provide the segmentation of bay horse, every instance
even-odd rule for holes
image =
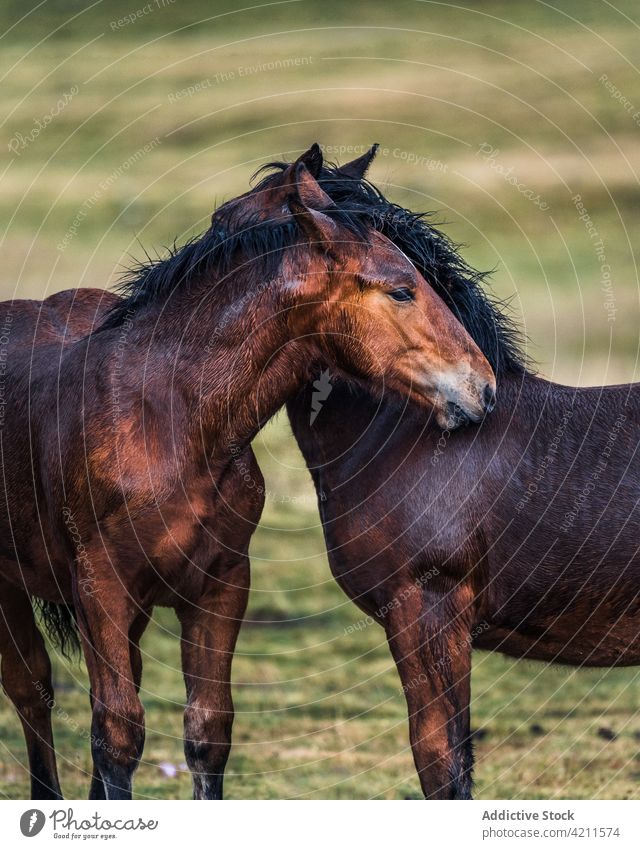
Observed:
[[[331,570],[340,586],[365,614],[384,628],[407,702],[412,753],[425,797],[432,799],[471,799],[473,758],[470,725],[470,676],[472,648],[493,650],[515,657],[579,666],[626,666],[640,664],[640,384],[587,388],[564,386],[537,377],[523,356],[520,339],[503,307],[484,293],[481,276],[464,262],[456,249],[427,219],[391,203],[364,176],[375,153],[374,149],[340,169],[320,165],[313,174],[336,204],[365,216],[403,251],[452,311],[490,362],[497,379],[497,409],[476,427],[443,428],[435,416],[426,417],[415,405],[390,396],[375,397],[362,388],[352,389],[336,374],[330,392],[312,421],[314,387],[311,381],[286,404],[291,426],[315,483]],[[279,182],[278,172],[265,179]]]
[[[120,295],[85,288],[64,292],[40,302],[13,301],[2,304],[0,442],[4,492],[0,514],[0,643],[2,683],[24,726],[34,798],[61,798],[51,728],[52,684],[49,657],[33,613],[32,599],[39,599],[47,626],[65,642],[77,624],[91,687],[92,798],[128,799],[144,741],[144,710],[138,695],[142,665],[138,643],[154,605],[174,607],[181,625],[182,662],[186,685],[185,753],[197,798],[220,798],[233,717],[229,670],[249,588],[248,543],[260,515],[265,491],[245,487],[236,460],[245,456],[258,482],[261,478],[248,444],[261,426],[325,363],[346,379],[384,395],[388,389],[412,400],[444,426],[464,417],[479,421],[494,405],[495,379],[486,357],[405,255],[364,216],[336,205],[312,176],[323,159],[317,144],[278,175],[278,184],[256,198],[251,192],[218,208],[206,233],[160,260],[146,262],[129,277]]]

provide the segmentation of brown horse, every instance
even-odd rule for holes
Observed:
[[[0,521],[0,642],[3,687],[17,709],[25,731],[34,797],[60,797],[50,717],[52,690],[49,659],[32,612],[31,597],[44,600],[45,621],[62,636],[68,635],[73,615],[77,621],[91,685],[93,778],[91,797],[128,798],[144,740],[144,715],[138,693],[141,671],[139,640],[154,605],[174,606],[182,626],[182,658],[188,701],[185,716],[185,750],[197,798],[220,798],[231,733],[230,665],[249,584],[247,547],[262,507],[261,493],[243,487],[236,461],[260,427],[326,361],[337,374],[380,394],[389,387],[434,414],[443,426],[464,416],[478,421],[493,405],[495,380],[486,358],[408,258],[362,216],[335,205],[311,175],[323,161],[317,145],[278,175],[278,187],[221,206],[205,234],[166,258],[137,268],[121,298],[96,290],[68,291],[40,303],[16,301],[4,304],[1,450],[4,492]]]
[[[411,743],[423,791],[428,798],[470,798],[473,761],[470,728],[470,675],[472,647],[495,650],[508,655],[582,666],[634,665],[640,662],[640,384],[584,389],[557,385],[531,374],[519,352],[518,339],[502,310],[488,299],[480,286],[481,276],[467,267],[451,244],[424,218],[392,204],[363,177],[376,149],[341,169],[322,167],[313,173],[337,205],[366,217],[398,245],[460,320],[490,362],[497,377],[499,408],[478,427],[443,431],[438,421],[390,397],[381,402],[363,390],[352,392],[336,374],[324,405],[311,424],[312,384],[287,404],[292,427],[315,482],[332,573],[350,598],[385,630],[407,700]],[[277,184],[281,173],[265,178]]]

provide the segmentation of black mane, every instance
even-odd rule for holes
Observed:
[[[377,187],[367,181],[345,177],[336,166],[324,164],[319,177],[319,184],[337,206],[324,211],[362,239],[370,228],[381,232],[403,251],[449,307],[482,351],[497,375],[507,372],[524,373],[527,369],[521,334],[507,313],[505,304],[492,298],[482,286],[487,274],[472,269],[460,256],[459,248],[431,223],[429,214],[415,213],[388,200]],[[107,315],[102,328],[118,326],[144,305],[168,299],[174,292],[202,282],[208,285],[228,275],[240,261],[246,262],[243,282],[246,291],[251,289],[253,278],[258,282],[270,279],[277,273],[285,250],[300,239],[300,230],[294,218],[276,222],[257,218],[234,223],[233,217],[213,215],[211,227],[203,234],[180,247],[172,247],[165,258],[148,259],[128,271],[117,290],[123,298]],[[256,187],[257,192],[277,179],[288,163],[276,162],[262,167],[258,173],[266,173]]]
[[[231,274],[233,267],[243,263],[243,291],[250,291],[253,283],[260,283],[273,278],[278,272],[285,250],[299,242],[301,232],[296,220],[292,218],[277,222],[264,220],[257,217],[237,223],[232,217],[218,218],[214,213],[211,228],[179,247],[175,245],[167,249],[167,257],[149,258],[129,268],[116,288],[122,299],[110,310],[101,326],[101,330],[119,326],[145,305],[166,301],[174,292],[186,290],[193,284],[211,285]],[[365,216],[336,207],[324,211],[359,238],[365,239],[372,225]]]
[[[506,311],[508,305],[491,297],[482,286],[488,274],[472,269],[459,254],[459,246],[454,244],[430,222],[429,213],[415,213],[389,201],[377,187],[367,181],[348,178],[341,174],[339,167],[324,163],[318,179],[321,186],[338,207],[363,220],[388,238],[405,253],[452,311],[485,355],[496,375],[507,373],[523,374],[527,371],[522,335]],[[283,171],[288,163],[274,162],[265,166],[258,172]],[[267,173],[257,188],[265,187],[274,175]]]

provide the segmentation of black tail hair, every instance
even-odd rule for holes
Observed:
[[[37,618],[42,625],[46,634],[50,640],[61,652],[64,657],[70,660],[77,659],[82,651],[75,613],[73,606],[62,603],[55,603],[32,597],[32,603]]]

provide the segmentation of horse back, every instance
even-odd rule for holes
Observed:
[[[3,346],[8,356],[12,355],[16,350],[33,349],[52,343],[69,344],[91,333],[101,322],[107,313],[120,299],[116,294],[100,289],[88,288],[62,291],[52,295],[41,301],[25,299],[6,301],[0,304],[0,326],[3,330]]]

